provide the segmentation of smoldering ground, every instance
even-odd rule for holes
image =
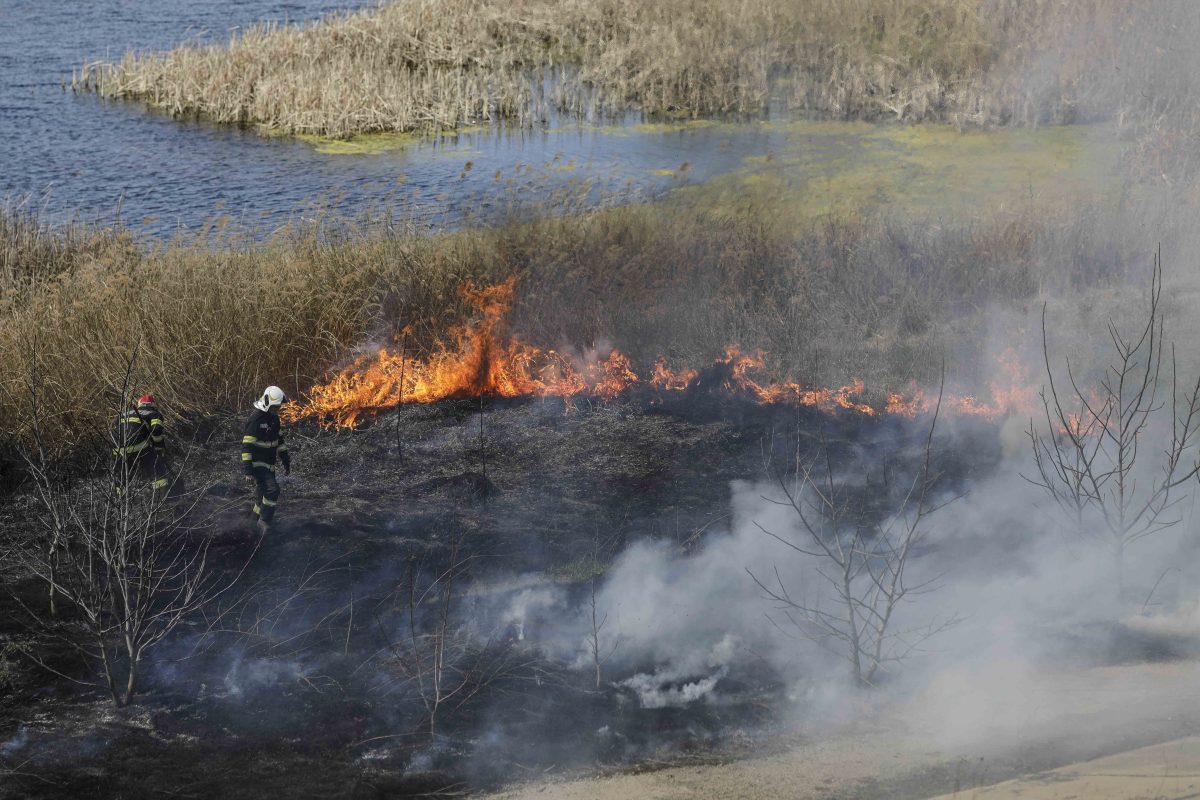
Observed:
[[[283,529],[263,545],[238,593],[167,641],[150,659],[145,697],[139,708],[118,714],[67,687],[22,673],[12,680],[2,759],[35,775],[14,784],[22,795],[176,789],[254,794],[270,790],[365,796],[465,785],[476,788],[549,770],[709,757],[798,724],[816,732],[887,709],[952,745],[1027,736],[1031,720],[1046,734],[1072,708],[1054,693],[1064,669],[1192,653],[1191,505],[1175,505],[1179,522],[1129,546],[1121,597],[1097,508],[1070,526],[1033,478],[1026,418],[997,422],[943,413],[929,441],[930,418],[758,406],[723,393],[695,390],[663,403],[638,396],[566,412],[562,401],[454,401],[388,413],[361,430],[334,434],[302,425],[292,438],[298,474],[284,486]],[[907,569],[914,591],[895,609],[886,663],[865,688],[854,685],[839,639],[814,629],[765,591],[778,591],[810,611],[834,608],[824,559],[790,548],[812,549],[784,490],[809,497],[813,487],[796,487],[798,464],[828,478],[847,501],[851,530],[868,532],[857,546],[870,548],[878,530],[903,516],[925,461],[927,443],[933,474],[927,515]],[[1146,292],[1137,282],[1048,307],[1048,339],[1055,354],[1071,354],[1078,379],[1093,383],[1105,364],[1096,333],[1107,309],[1135,322]],[[1033,387],[1041,383],[1040,308],[995,313],[990,354],[1011,351]],[[220,500],[235,495],[228,472],[239,429],[228,421],[198,455],[195,479]],[[214,562],[233,570],[249,545],[244,519],[230,515],[219,523]],[[1152,480],[1170,422],[1148,429],[1137,481]],[[1176,294],[1173,325],[1186,297]],[[255,781],[231,785],[249,769]],[[56,662],[70,676],[80,665]]]
[[[1195,543],[1189,515],[1177,525],[1135,544],[1126,567],[1127,599],[1118,598],[1112,552],[1103,541],[1078,537],[1065,526],[1041,490],[1030,484],[1015,458],[990,477],[970,482],[965,495],[934,514],[910,580],[926,587],[899,610],[895,623],[899,629],[920,630],[930,622],[955,621],[924,642],[914,633],[914,652],[881,675],[878,696],[926,697],[928,721],[939,719],[935,704],[945,686],[969,677],[970,692],[950,691],[940,718],[949,739],[963,741],[970,731],[989,736],[1007,712],[1021,718],[1022,698],[1032,696],[1040,670],[1187,655],[1197,646],[1189,621],[1194,613]],[[684,557],[664,543],[638,542],[617,558],[598,592],[597,604],[609,617],[606,634],[614,649],[612,670],[620,674],[638,665],[653,665],[653,672],[639,672],[631,682],[643,688],[656,675],[663,695],[639,692],[644,703],[682,703],[706,696],[731,663],[765,661],[787,684],[791,713],[803,721],[836,716],[857,705],[839,642],[825,642],[783,622],[748,573],[772,577],[776,569],[796,596],[826,592],[820,558],[797,553],[763,531],[802,543],[792,508],[781,503],[777,484],[736,481],[731,488],[733,517],[730,529],[712,536],[697,553]],[[562,633],[557,647],[586,657],[590,613],[584,607]]]
[[[478,786],[544,769],[636,762],[645,758],[696,758],[771,730],[796,669],[783,670],[757,598],[742,594],[743,570],[721,571],[741,558],[747,501],[728,486],[764,474],[764,452],[793,453],[798,433],[821,422],[849,453],[920,440],[920,430],[903,420],[871,421],[807,410],[765,408],[703,394],[669,407],[620,404],[564,413],[560,403],[487,403],[480,442],[478,401],[403,409],[399,420],[406,445],[402,462],[395,448],[395,416],[349,435],[299,429],[292,438],[298,477],[285,485],[281,532],[263,543],[237,592],[180,630],[148,657],[143,695],[137,707],[115,713],[89,694],[22,666],[14,678],[5,720],[25,732],[5,754],[6,763],[29,763],[38,777],[19,781],[18,793],[51,796],[66,790],[129,791],[165,786],[209,787],[225,792],[295,791],[298,778],[315,772],[311,792],[367,795],[466,782]],[[231,421],[196,457],[195,480],[223,503],[231,496],[225,450],[236,450],[237,428]],[[220,569],[237,569],[250,542],[240,514],[222,517],[210,559]],[[584,645],[593,583],[600,622],[600,686]],[[445,690],[432,725],[428,680],[440,656]],[[960,471],[986,467],[995,445],[952,460]],[[640,599],[623,586],[638,570],[646,578]],[[231,785],[232,776],[252,767],[262,773],[246,785]],[[84,678],[80,663],[53,660],[66,674]],[[454,587],[447,592],[446,571],[456,567]]]
[[[285,529],[260,554],[237,602],[178,635],[154,655],[145,718],[126,735],[75,714],[71,737],[45,716],[15,733],[3,754],[64,777],[62,741],[75,741],[78,763],[133,763],[165,752],[225,760],[224,748],[253,749],[285,768],[265,782],[284,786],[294,771],[322,767],[338,793],[367,793],[467,781],[478,786],[548,768],[688,757],[799,723],[817,728],[921,697],[911,719],[960,744],[977,736],[1022,735],[1033,711],[1054,706],[1029,704],[1057,668],[1188,653],[1189,519],[1133,546],[1125,572],[1133,605],[1115,596],[1111,555],[1100,540],[1072,532],[1030,477],[1029,451],[1002,425],[943,416],[932,441],[938,504],[910,566],[912,583],[926,587],[897,608],[894,631],[915,637],[907,660],[886,666],[867,692],[852,683],[840,644],[789,623],[755,580],[778,583],[813,606],[829,602],[820,559],[787,547],[804,535],[778,481],[793,481],[795,462],[828,453],[831,476],[855,501],[858,525],[886,521],[904,497],[921,462],[929,417],[883,419],[747,406],[727,398],[695,396],[669,408],[603,407],[562,416],[562,409],[524,403],[490,405],[478,439],[479,406],[466,403],[411,409],[352,435],[299,435],[296,450],[307,476],[285,488]],[[432,654],[441,648],[452,689],[431,732],[427,689]],[[63,690],[21,695],[18,715],[70,697]],[[394,451],[397,421],[408,445],[402,464]],[[220,445],[205,456],[219,476]],[[488,476],[481,474],[479,446],[486,448]],[[231,553],[244,545],[235,537],[219,549]],[[462,569],[448,595],[444,576]],[[444,612],[443,637],[429,639]]]

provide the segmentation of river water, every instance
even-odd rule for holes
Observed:
[[[308,20],[337,9],[367,5],[353,0],[90,0],[80,3],[39,0],[0,0],[0,198],[41,206],[49,219],[111,220],[117,215],[133,228],[160,235],[196,227],[220,215],[267,230],[316,205],[352,212],[368,207],[416,218],[428,226],[452,225],[469,215],[546,195],[554,186],[589,184],[593,199],[614,192],[628,196],[652,194],[686,181],[697,181],[733,167],[746,155],[766,151],[774,134],[759,129],[614,132],[571,124],[553,130],[471,134],[370,155],[331,155],[296,139],[264,137],[251,130],[174,120],[134,103],[106,101],[69,91],[71,71],[87,60],[119,58],[125,50],[164,50],[181,41],[223,41],[238,27],[265,20]],[[689,163],[681,179],[676,168]]]
[[[1023,199],[1045,190],[1061,195],[1108,191],[1115,151],[1110,131],[1082,128],[958,133],[946,127],[765,120],[749,123],[643,125],[633,115],[615,126],[552,119],[542,130],[483,130],[350,155],[291,137],[271,137],[235,127],[172,119],[136,103],[107,101],[69,91],[71,72],[85,61],[118,58],[127,50],[165,50],[182,41],[224,41],[238,28],[260,21],[307,21],[336,10],[366,6],[371,0],[97,0],[80,3],[39,0],[0,0],[0,199],[39,207],[49,220],[121,221],[155,237],[196,229],[218,219],[263,235],[294,218],[322,209],[353,214],[367,211],[434,229],[474,222],[528,206],[559,211],[647,197],[699,183],[722,198],[751,187],[772,204],[794,204],[804,213],[824,213],[846,202],[888,204],[933,215]]]

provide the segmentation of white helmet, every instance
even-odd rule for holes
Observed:
[[[254,406],[261,411],[266,412],[270,411],[272,407],[278,407],[286,400],[283,390],[276,386],[272,385],[265,389],[260,399],[254,403]]]

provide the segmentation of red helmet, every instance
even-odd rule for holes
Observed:
[[[155,405],[156,401],[153,395],[145,394],[138,398],[138,406],[147,405]]]

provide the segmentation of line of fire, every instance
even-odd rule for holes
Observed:
[[[722,357],[707,365],[672,368],[662,357],[640,376],[627,356],[615,348],[605,357],[590,361],[522,341],[506,333],[505,316],[512,304],[516,278],[484,289],[465,284],[459,291],[476,312],[472,320],[452,328],[445,339],[420,356],[407,352],[403,333],[392,346],[358,358],[327,382],[313,387],[301,401],[286,408],[284,417],[293,422],[310,419],[334,427],[353,427],[365,417],[405,404],[425,404],[461,398],[562,398],[568,402],[585,398],[607,403],[632,394],[654,399],[700,392],[717,392],[763,405],[794,405],[829,412],[850,412],[865,415],[899,415],[911,418],[931,412],[939,402],[947,414],[999,420],[1011,414],[1030,416],[1037,412],[1039,388],[1011,349],[999,356],[997,369],[1007,380],[991,382],[986,399],[970,394],[939,394],[913,385],[907,390],[882,393],[883,403],[869,404],[866,384],[858,379],[840,387],[814,387],[792,380],[773,380],[762,351],[746,352],[731,344]]]

